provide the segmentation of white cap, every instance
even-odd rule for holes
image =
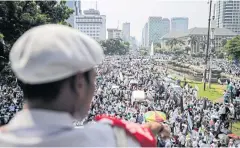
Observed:
[[[96,65],[101,63],[104,57],[103,51],[100,45],[93,39],[84,34],[77,30],[66,26],[53,24],[49,24],[36,27],[24,33],[14,44],[10,53],[10,60],[12,69],[18,78],[25,83],[30,84],[39,84],[48,83],[64,79],[69,77],[79,72],[85,72],[95,67]]]

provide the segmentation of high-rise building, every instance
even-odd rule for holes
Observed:
[[[148,24],[147,22],[144,26],[144,27],[142,31],[142,45],[143,47],[147,47],[148,45]]]
[[[161,28],[162,30],[162,17],[149,17],[148,20],[148,47],[152,42],[155,43],[159,41],[161,40],[159,39],[163,36],[162,32]]]
[[[168,18],[164,18],[162,19],[161,32],[161,37],[166,34],[170,32],[170,20]],[[159,42],[159,41],[158,40],[158,42]]]
[[[240,0],[218,0],[215,5],[215,10],[216,8],[215,14],[217,27],[220,28],[225,28],[229,29],[238,34],[240,34]]]
[[[108,39],[116,39],[121,38],[121,35],[122,31],[118,29],[112,28],[111,29],[107,29],[108,33]]]
[[[136,48],[137,46],[137,41],[135,37],[130,36],[130,41],[129,41],[131,46]]]
[[[92,9],[88,9],[90,10],[85,10],[83,15],[81,15],[75,16],[75,25],[74,23],[75,28],[88,35],[96,40],[106,40],[106,16],[104,15],[100,15],[100,13],[98,10]]]
[[[188,30],[188,23],[189,19],[186,17],[175,17],[171,18],[171,32],[187,32]]]
[[[74,25],[74,17],[80,15],[81,15],[82,11],[81,10],[81,0],[69,0],[67,1],[66,2],[66,7],[67,5],[70,9],[74,10],[74,13],[70,15],[70,16],[67,21],[72,27],[76,27]]]
[[[166,18],[158,17],[150,17],[149,16],[148,21],[145,25],[142,33],[143,37],[141,38],[145,39],[141,42],[143,42],[145,47],[147,47],[151,45],[153,43],[159,43],[161,38],[161,37],[170,32],[170,20]]]
[[[124,23],[123,22],[122,29],[122,39],[127,42],[130,42],[130,23],[126,23],[128,22]]]

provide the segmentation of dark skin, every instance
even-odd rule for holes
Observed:
[[[37,99],[30,99],[33,100],[35,101],[27,101],[27,103],[24,108],[28,108],[30,109],[32,108],[45,109],[57,111],[67,112],[77,119],[81,119],[85,117],[87,113],[90,108],[90,103],[91,105],[92,98],[94,91],[94,85],[95,75],[96,75],[94,70],[91,70],[89,75],[90,79],[88,84],[88,81],[87,83],[82,73],[77,73],[73,84],[74,90],[73,89],[70,85],[70,81],[67,81],[63,83],[57,98],[54,99],[54,101],[48,102],[40,101],[42,100],[41,98]]]
[[[56,100],[51,102],[45,102],[40,100],[42,99],[37,99],[34,101],[27,101],[25,108],[34,109],[42,109],[51,110],[67,112],[71,114],[72,116],[74,113],[73,108],[70,108],[73,106],[73,102],[71,101],[70,101],[67,103],[66,104],[67,99],[65,98],[75,98],[74,94],[70,91],[73,91],[68,88],[69,85],[67,81],[63,86],[60,92],[59,96]]]

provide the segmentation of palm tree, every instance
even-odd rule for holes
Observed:
[[[208,41],[204,40],[200,42],[200,47],[203,51],[204,53],[205,51],[207,46],[207,42]]]
[[[189,37],[188,43],[191,47],[192,50],[194,46],[195,47],[198,41],[197,37],[193,35],[191,37],[190,35],[190,39]]]
[[[155,44],[154,45],[154,52],[159,53],[157,52],[161,52],[161,43],[157,43]]]
[[[185,50],[187,53],[188,55],[190,50],[191,52],[191,49],[188,45],[187,47],[186,45]]]
[[[180,45],[184,45],[185,44],[184,41],[180,40],[176,38],[175,38],[168,40],[166,43],[167,46],[171,46],[170,47],[172,51],[173,46]]]
[[[161,48],[161,43],[157,43],[154,45],[158,48]]]

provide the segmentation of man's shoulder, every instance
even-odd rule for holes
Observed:
[[[113,130],[111,126],[111,125],[103,123],[97,122],[93,123],[95,124],[88,124],[84,126],[83,130],[89,131],[93,131],[101,133],[101,132],[105,133],[108,132],[112,132],[113,134]]]
[[[152,134],[149,129],[145,128],[142,126],[138,124],[121,120],[118,119],[114,117],[104,116],[100,116],[95,119],[97,120],[104,123],[104,122],[107,123],[112,126],[113,130],[114,128],[115,127],[120,128],[126,132],[128,138],[133,138],[134,140],[134,146],[137,143],[144,147],[154,147],[156,143],[154,136]],[[115,134],[114,136],[116,136]]]
[[[33,133],[33,136],[28,138],[27,137],[25,132],[21,134],[26,135],[24,136],[19,137],[15,132],[8,131],[10,132],[4,132],[4,127],[0,133],[0,146],[9,146],[7,145],[14,146],[46,146],[70,146],[90,147],[94,147],[98,146],[103,147],[107,146],[114,147],[116,146],[116,144],[113,130],[112,130],[111,126],[110,126],[106,124],[97,123],[95,124],[85,126],[82,128],[69,129],[62,131],[64,130],[57,130],[58,135],[54,132],[50,132],[51,135],[48,134],[48,132],[45,132],[40,129],[38,130],[43,132],[45,134],[43,135],[38,135],[37,133]],[[41,141],[36,141],[36,139],[39,139],[40,137]],[[23,145],[22,141],[27,141]],[[17,139],[14,137],[18,137]]]

